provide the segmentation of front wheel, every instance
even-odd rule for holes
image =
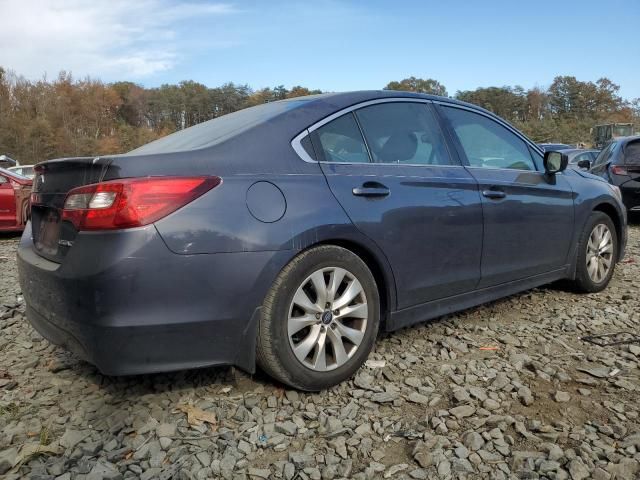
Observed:
[[[609,283],[613,275],[618,254],[618,242],[615,227],[610,217],[604,213],[596,211],[592,213],[586,224],[578,245],[575,286],[578,291],[589,293],[602,291]]]
[[[277,380],[301,390],[316,391],[332,386],[349,378],[365,361],[373,346],[378,331],[380,312],[378,292],[374,277],[363,261],[349,250],[335,246],[320,246],[304,252],[292,260],[279,275],[265,299],[258,333],[257,350],[257,361],[261,368]]]

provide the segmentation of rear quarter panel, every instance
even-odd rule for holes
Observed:
[[[177,254],[193,254],[287,250],[299,250],[330,237],[332,233],[351,226],[350,221],[329,191],[323,175],[317,174],[267,175],[236,175],[224,176],[222,184],[177,212],[157,222],[156,227],[169,248]],[[250,200],[254,206],[259,203],[265,211],[278,211],[281,215],[261,221],[252,214],[248,200],[248,193],[252,186],[265,182],[282,193],[283,202],[269,195],[255,196]]]

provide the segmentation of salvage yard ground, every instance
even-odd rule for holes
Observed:
[[[15,262],[17,236],[0,236],[0,474],[10,478],[110,479],[135,478],[149,479],[262,478],[308,479],[367,478],[465,478],[640,479],[640,343],[601,347],[581,340],[585,335],[623,332],[640,333],[640,224],[636,218],[630,228],[628,253],[607,290],[598,294],[578,295],[555,288],[537,289],[433,322],[381,336],[368,364],[351,381],[319,394],[305,394],[283,389],[261,373],[251,377],[230,368],[119,378],[103,377],[93,367],[43,340],[26,322]]]

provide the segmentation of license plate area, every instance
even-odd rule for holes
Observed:
[[[57,255],[59,246],[58,241],[60,237],[61,220],[59,211],[54,208],[34,206],[32,210],[33,239],[36,250],[47,256],[54,257]]]

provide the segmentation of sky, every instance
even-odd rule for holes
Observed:
[[[212,87],[228,82],[247,84],[254,88],[300,85],[325,91],[381,89],[390,81],[412,76],[436,79],[446,86],[449,93],[481,87],[511,85],[547,87],[556,75],[570,75],[587,82],[606,76],[621,87],[619,94],[628,99],[640,97],[640,36],[640,0],[557,0],[517,1],[488,0],[360,1],[319,0],[298,2],[275,0],[258,1],[92,0],[0,0],[0,65],[30,79],[53,78],[62,70],[71,71],[76,79],[88,76],[108,82],[127,80],[149,87],[191,79]]]

